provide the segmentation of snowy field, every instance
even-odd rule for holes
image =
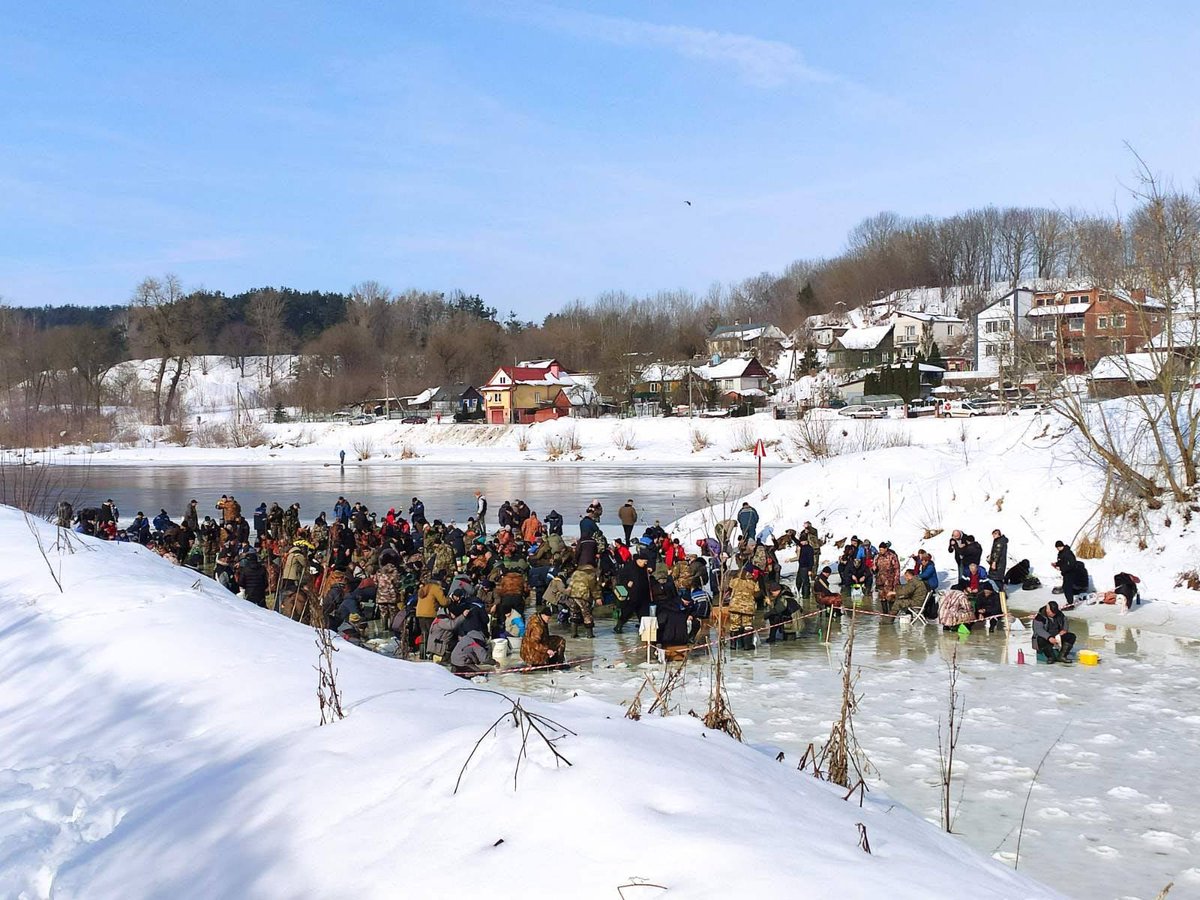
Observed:
[[[0,896],[25,898],[490,896],[528,898],[609,897],[641,880],[666,888],[628,887],[626,897],[1042,898],[1058,895],[936,830],[878,791],[862,807],[772,757],[705,729],[689,715],[630,722],[617,707],[583,696],[528,707],[571,729],[556,745],[572,765],[557,767],[544,747],[531,746],[513,788],[520,733],[507,725],[485,738],[464,771],[470,750],[507,705],[492,693],[450,692],[467,684],[431,664],[403,663],[348,646],[336,656],[347,718],[318,728],[313,631],[241,602],[214,584],[136,547],[79,539],[60,551],[55,530],[0,508],[0,537],[10,552],[0,588]],[[867,829],[872,854],[858,848],[858,822]],[[798,721],[775,728],[805,732]]]

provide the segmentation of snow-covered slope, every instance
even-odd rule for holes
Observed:
[[[685,516],[672,527],[694,536],[711,532],[714,522],[733,517],[744,499],[760,512],[760,529],[771,525],[777,534],[810,521],[835,540],[857,535],[877,543],[888,539],[903,561],[921,547],[932,553],[945,584],[955,564],[947,549],[950,531],[957,528],[976,537],[983,546],[985,561],[995,528],[1009,537],[1008,565],[1027,557],[1044,588],[1030,597],[1017,594],[1014,602],[1030,609],[1051,598],[1050,589],[1061,581],[1053,567],[1057,539],[1076,547],[1080,537],[1096,530],[1095,510],[1104,488],[1104,471],[1084,461],[1064,421],[1055,415],[979,419],[835,422],[828,432],[813,428],[843,454],[789,468],[746,497],[726,497],[719,506]],[[1124,617],[1127,624],[1200,637],[1200,592],[1176,585],[1181,573],[1198,566],[1200,538],[1193,510],[1170,502],[1136,527],[1126,522],[1106,524],[1099,534],[1105,557],[1084,560],[1097,590],[1112,590],[1115,572],[1130,571],[1142,579],[1141,594],[1152,602]],[[1088,608],[1082,615],[1115,618],[1120,614],[1116,607]],[[837,551],[830,542],[822,553],[828,563]]]
[[[183,406],[189,415],[220,415],[234,410],[240,402],[243,408],[266,407],[271,385],[284,385],[292,380],[298,357],[286,355],[271,357],[269,368],[267,358],[262,356],[245,357],[243,366],[226,356],[197,356],[188,358],[179,383]],[[152,391],[161,360],[154,358],[119,363],[105,375],[105,384],[111,386],[132,380],[143,391]],[[168,370],[164,389],[174,371],[173,364]]]
[[[671,897],[1011,898],[1052,896],[1052,892],[983,857],[874,793],[862,809],[830,787],[682,716],[631,722],[615,707],[582,697],[533,707],[574,731],[558,744],[573,766],[557,768],[542,747],[532,746],[513,790],[519,733],[506,724],[482,741],[455,794],[455,781],[474,744],[507,706],[499,696],[452,690],[468,685],[431,664],[403,663],[346,646],[336,657],[347,718],[318,728],[313,631],[241,602],[206,579],[169,565],[140,548],[75,539],[69,551],[54,550],[55,530],[35,525],[65,591],[59,593],[20,513],[0,507],[0,539],[9,551],[0,584],[0,895],[15,897],[609,897],[638,878],[667,887]],[[858,822],[866,826],[873,854],[858,849]]]

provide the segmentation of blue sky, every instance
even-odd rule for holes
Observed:
[[[267,284],[339,290],[369,278],[396,288],[463,289],[534,319],[572,299],[611,290],[693,289],[780,269],[794,259],[839,252],[849,227],[879,210],[937,215],[988,203],[1104,209],[1125,205],[1133,168],[1127,140],[1158,170],[1189,187],[1200,172],[1200,80],[1196,73],[1200,12],[1193,3],[1036,2],[612,3],[130,3],[114,3],[5,5],[0,36],[0,296],[12,304],[124,302],[145,275],[177,272],[187,286],[234,291]]]

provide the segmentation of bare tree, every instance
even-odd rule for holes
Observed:
[[[284,297],[278,290],[268,288],[257,292],[250,301],[247,310],[247,318],[261,344],[261,351],[265,358],[266,375],[269,383],[273,384],[276,376],[274,361],[276,356],[280,351],[285,331],[283,316],[285,305]]]

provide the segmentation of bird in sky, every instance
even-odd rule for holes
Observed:
[[[692,206],[692,202],[689,200],[685,200],[683,201],[686,205],[691,206]]]

